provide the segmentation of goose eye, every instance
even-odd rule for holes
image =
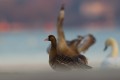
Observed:
[[[53,40],[53,37],[49,37],[49,40]]]

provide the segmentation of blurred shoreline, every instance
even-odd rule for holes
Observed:
[[[60,79],[64,80],[68,79],[69,80],[74,80],[72,79],[78,80],[82,80],[80,79],[85,80],[119,80],[120,78],[119,73],[120,75],[120,70],[97,70],[81,71],[78,70],[76,71],[60,72],[51,71],[47,71],[39,72],[39,71],[35,73],[31,72],[32,73],[0,73],[0,79],[3,80],[42,80],[40,79],[44,80],[42,79],[46,80],[50,80],[50,79],[54,80],[58,79],[56,80],[62,80]]]

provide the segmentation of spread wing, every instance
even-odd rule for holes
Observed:
[[[88,50],[96,41],[95,37],[93,35],[89,34],[88,35],[84,37],[82,41],[79,43],[77,47],[79,52],[84,52]]]

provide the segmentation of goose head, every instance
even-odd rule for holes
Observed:
[[[56,43],[56,39],[54,35],[49,35],[48,38],[47,38],[43,41],[49,41],[54,42],[55,41]]]
[[[56,39],[54,35],[49,35],[48,38],[47,38],[43,41],[50,41],[52,46],[52,47],[56,47],[57,43],[56,44]]]

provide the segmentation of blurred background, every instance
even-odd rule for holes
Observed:
[[[66,12],[64,26],[66,28],[70,27],[89,28],[102,28],[106,27],[111,28],[118,27],[120,22],[120,11],[119,0],[51,0],[49,3],[49,0],[10,0],[11,1],[5,0],[0,0],[0,30],[1,32],[14,31],[20,31],[26,29],[43,29],[47,31],[52,31],[54,28],[56,24],[56,19],[58,15],[59,9],[62,3],[65,3],[65,10]]]
[[[86,35],[90,33],[94,35],[96,38],[96,44],[91,47],[86,53],[85,55],[86,55],[88,59],[89,65],[94,67],[95,69],[99,69],[101,66],[102,61],[104,60],[109,53],[111,53],[111,49],[110,49],[105,52],[103,50],[105,45],[104,44],[107,38],[111,37],[115,38],[118,42],[118,46],[120,41],[119,34],[120,34],[119,30],[120,22],[120,5],[119,7],[120,0],[0,0],[0,73],[5,72],[33,72],[48,71],[52,71],[48,63],[48,55],[46,51],[47,48],[50,43],[48,42],[44,42],[44,40],[49,34],[53,34],[56,35],[56,22],[59,11],[62,3],[65,3],[65,14],[64,29],[66,37],[67,40],[71,40],[75,38],[79,35]]]

